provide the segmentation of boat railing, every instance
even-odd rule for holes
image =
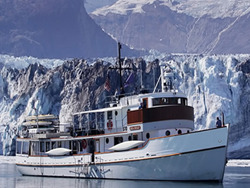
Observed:
[[[119,104],[120,99],[124,97],[127,97],[140,94],[144,94],[153,92],[154,88],[143,88],[138,91],[135,91],[130,93],[118,94],[107,96],[106,97],[105,101],[106,107],[110,106],[110,105],[114,106],[118,104]]]

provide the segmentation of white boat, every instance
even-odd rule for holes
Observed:
[[[209,129],[198,131],[194,131],[194,118],[193,107],[188,105],[187,97],[180,91],[172,90],[172,74],[166,71],[169,70],[167,64],[161,64],[161,92],[143,93],[127,96],[118,97],[115,102],[111,102],[109,107],[95,110],[79,112],[73,114],[72,128],[74,132],[70,134],[64,132],[60,132],[56,135],[49,132],[34,134],[27,138],[17,138],[16,161],[17,168],[21,174],[32,176],[67,177],[113,179],[150,180],[213,181],[222,181],[225,169],[229,126],[224,126],[220,128]],[[62,152],[67,149],[65,156]]]

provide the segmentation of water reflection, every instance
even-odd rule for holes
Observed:
[[[36,177],[32,177],[23,176],[16,178],[15,187],[22,188],[26,188],[31,186],[34,187],[46,188],[48,187],[55,188],[68,187],[83,188],[81,187],[88,188],[99,187],[104,188],[108,187],[109,188],[113,188],[111,187],[118,188],[116,187],[123,188],[137,188],[141,187],[146,188],[150,188],[155,187],[160,188],[162,187],[167,188],[165,187],[172,188],[190,188],[203,187],[210,188],[208,187],[218,188],[222,188],[224,184],[216,183],[193,182],[177,182],[155,181],[139,181],[117,180],[95,180],[85,179],[63,178],[52,178]]]
[[[199,188],[203,187],[210,188],[208,187],[218,188],[222,188],[223,184],[219,183],[199,182],[182,182],[160,181],[140,181],[118,180],[104,180],[96,179],[98,180],[88,179],[62,178],[43,177],[21,176],[16,170],[16,166],[13,164],[0,164],[0,187],[3,188],[7,187],[26,188],[32,187],[41,188],[49,188],[47,187],[54,188],[70,187],[79,188],[94,188],[98,187],[105,188],[141,188],[150,188],[154,187],[161,188],[161,187],[168,188]]]

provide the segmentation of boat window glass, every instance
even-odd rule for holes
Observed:
[[[178,104],[182,104],[182,102],[181,98],[178,98],[177,102]]]
[[[76,154],[78,150],[78,141],[73,141],[73,153]]]
[[[79,116],[78,115],[74,115],[73,122],[74,127],[77,131],[79,128]]]
[[[29,150],[29,142],[23,142],[22,150],[22,154],[28,154]]]
[[[178,130],[178,134],[182,134],[182,131],[180,130]]]
[[[68,143],[68,147],[66,148],[71,149],[72,149],[72,141],[69,141]]]
[[[104,112],[98,112],[97,115],[97,125],[100,130],[103,130],[104,128]]]
[[[114,137],[114,145],[119,144],[119,143],[123,142],[123,137]]]
[[[58,148],[61,148],[62,146],[62,145],[61,141],[58,141]]]
[[[153,98],[152,100],[153,106],[168,105],[176,104],[181,105],[187,105],[187,100],[186,98],[182,98],[172,97],[170,98]]]
[[[133,134],[133,140],[138,140],[138,135],[137,134]]]
[[[147,133],[146,136],[147,139],[151,138],[150,137],[150,133]]]
[[[50,142],[46,142],[46,152],[50,150]]]
[[[45,150],[45,146],[44,142],[40,142],[40,152],[44,152]]]
[[[168,129],[165,133],[166,136],[169,136],[171,134],[169,130]]]
[[[107,111],[107,119],[110,120],[112,119],[112,111]]]
[[[110,143],[109,142],[109,138],[106,138],[106,144]]]
[[[39,155],[39,142],[37,141],[32,141],[31,144],[31,150],[30,154],[33,155]]]
[[[81,117],[81,123],[82,129],[87,129],[88,125],[88,114],[82,114]]]
[[[90,128],[92,129],[95,129],[96,127],[96,121],[95,123],[96,118],[96,114],[95,113],[91,113],[89,114],[89,118],[90,122],[89,120],[90,124]]]
[[[21,150],[22,142],[21,141],[17,141],[16,152],[17,154],[21,154]]]
[[[78,140],[78,149],[81,153],[83,150],[83,142],[82,144],[83,141],[82,140]]]
[[[132,137],[130,136],[128,136],[128,140],[131,141],[132,139]]]
[[[56,142],[54,141],[51,142],[52,148],[53,149],[57,148],[56,147]]]

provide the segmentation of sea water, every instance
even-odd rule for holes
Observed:
[[[223,183],[195,182],[183,182],[161,181],[140,181],[118,180],[93,180],[87,179],[65,178],[34,177],[30,176],[23,176],[18,173],[16,169],[14,157],[6,157],[0,156],[0,188],[31,188],[35,187],[44,188],[68,188],[66,187],[75,188],[97,188],[95,187],[108,188],[155,188],[153,187],[162,188],[160,187],[169,188],[206,188],[250,188],[250,160],[231,160],[226,167]]]

